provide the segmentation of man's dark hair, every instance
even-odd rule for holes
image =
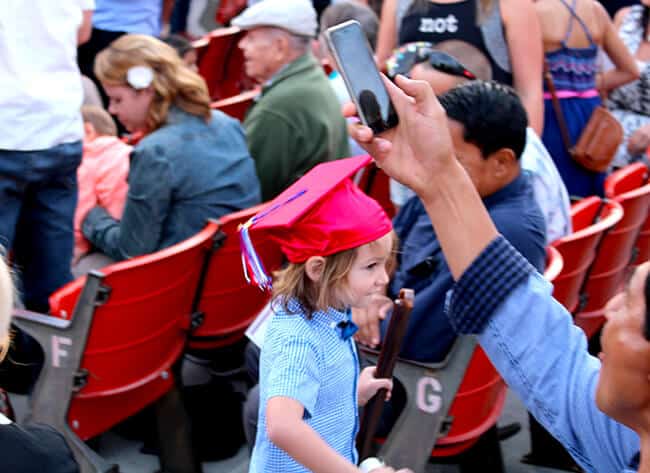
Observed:
[[[371,8],[365,5],[354,2],[344,1],[338,3],[332,4],[326,8],[321,17],[320,22],[321,31],[348,20],[355,20],[359,22],[364,33],[374,51],[379,25],[379,20],[377,16]]]
[[[492,81],[484,81],[476,80],[459,85],[438,98],[449,118],[462,124],[464,128],[464,140],[478,146],[484,158],[500,149],[505,148],[511,149],[519,160],[526,143],[526,130],[528,123],[527,115],[522,103],[516,93],[511,87]]]

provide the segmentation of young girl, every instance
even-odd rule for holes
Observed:
[[[359,157],[320,164],[279,196],[240,230],[247,271],[260,286],[269,283],[252,247],[248,232],[265,230],[267,236],[279,243],[290,263],[275,275],[273,287],[275,312],[266,333],[260,361],[260,402],[257,435],[249,472],[358,472],[355,439],[359,423],[357,405],[363,405],[380,389],[392,389],[391,380],[374,378],[374,366],[360,371],[358,357],[352,337],[355,327],[350,318],[350,306],[365,307],[375,295],[384,293],[388,281],[387,268],[394,241],[391,222],[378,204],[359,190],[348,177],[367,164],[370,158]]]

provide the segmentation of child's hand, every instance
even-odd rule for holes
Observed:
[[[371,366],[363,369],[360,374],[358,382],[358,402],[359,406],[363,406],[381,389],[387,389],[385,400],[389,400],[391,393],[393,384],[392,379],[375,378],[375,366]]]

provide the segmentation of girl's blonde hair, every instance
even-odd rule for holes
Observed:
[[[101,82],[109,85],[128,86],[127,75],[129,69],[135,66],[146,66],[153,70],[153,83],[154,97],[148,112],[147,123],[147,131],[154,131],[166,122],[170,105],[174,105],[188,113],[201,117],[207,122],[211,119],[210,99],[205,81],[195,72],[186,66],[173,48],[158,39],[145,35],[129,34],[118,38],[96,56],[94,68],[95,74]]]
[[[313,282],[306,273],[306,263],[290,263],[284,268],[274,273],[273,296],[285,311],[290,312],[289,303],[292,299],[298,301],[307,318],[311,318],[314,312],[326,310],[330,307],[339,308],[340,301],[335,297],[343,285],[351,269],[359,248],[354,248],[324,257],[324,265],[319,282]],[[393,272],[396,263],[395,258],[398,241],[396,234],[391,230],[392,248],[391,255],[386,264],[386,269],[389,275]],[[368,244],[373,245],[377,240]]]
[[[0,255],[0,361],[5,357],[10,345],[10,334],[9,330],[11,313],[13,306],[14,289],[10,273],[7,265]]]

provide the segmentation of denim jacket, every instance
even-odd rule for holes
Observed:
[[[166,124],[142,139],[132,152],[128,179],[129,189],[122,219],[116,221],[101,207],[95,207],[85,217],[82,227],[83,234],[100,251],[117,260],[153,252],[180,242],[201,230],[209,218],[217,218],[225,214],[252,206],[260,202],[260,189],[254,163],[248,152],[243,132],[239,122],[213,110],[211,122],[206,123],[202,118],[171,107]]]

